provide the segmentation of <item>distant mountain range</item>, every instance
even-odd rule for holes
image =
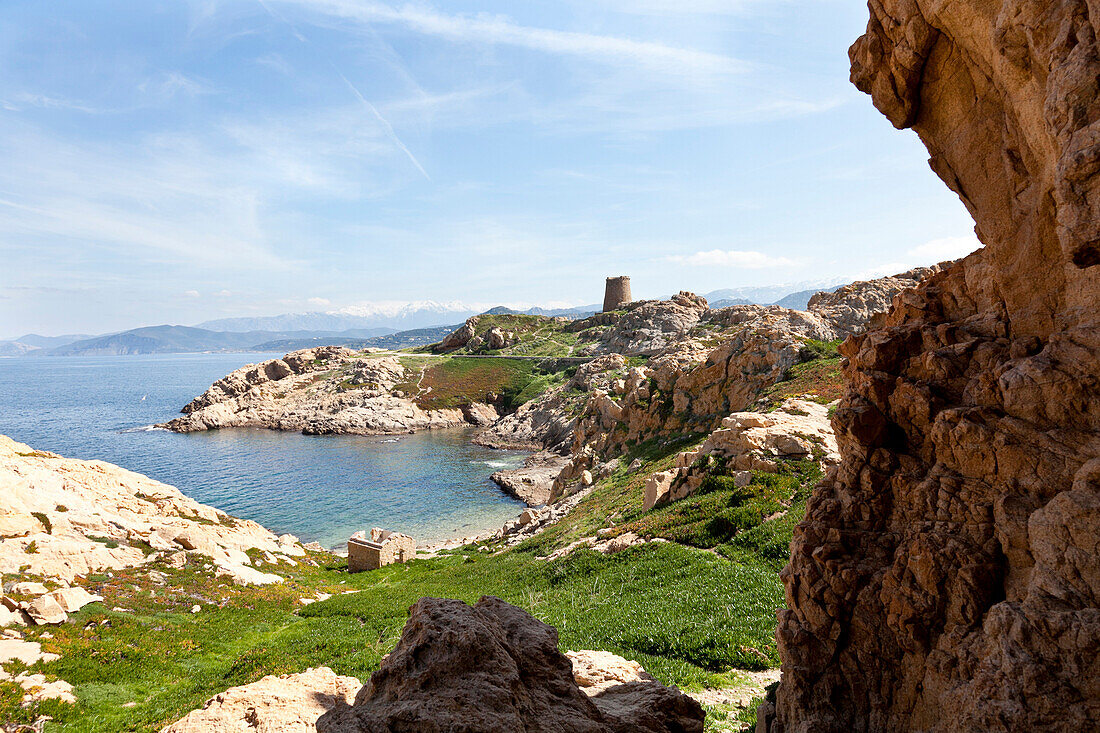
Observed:
[[[49,350],[46,355],[54,356],[183,353],[214,351],[259,351],[258,345],[264,342],[281,339],[317,337],[330,339],[365,338],[392,333],[392,329],[375,328],[323,333],[312,331],[299,331],[277,332],[271,331],[219,332],[201,328],[165,325],[140,328],[120,333],[80,340]]]
[[[602,309],[599,304],[557,309],[533,307],[519,312],[503,306],[487,309],[459,302],[444,303],[427,300],[410,303],[355,306],[332,312],[314,312],[257,317],[242,317],[211,320],[192,326],[158,325],[99,335],[76,334],[50,337],[28,334],[9,341],[0,341],[0,357],[103,355],[245,351],[282,352],[331,344],[353,347],[403,348],[436,342],[466,319],[479,313],[517,313],[574,318],[583,318]],[[836,290],[837,283],[800,283],[796,285],[723,289],[704,294],[713,308],[750,304],[775,304],[796,309],[805,309],[809,299],[815,292]]]
[[[320,337],[307,339],[291,339],[271,341],[259,344],[254,349],[258,351],[263,351],[288,353],[292,351],[324,345],[337,345],[355,349],[380,348],[395,350],[426,345],[438,342],[462,324],[452,324],[452,325],[410,330],[363,339],[337,339]]]

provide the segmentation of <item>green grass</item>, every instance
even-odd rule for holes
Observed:
[[[559,357],[572,355],[579,336],[564,329],[567,324],[550,317],[521,314],[483,314],[476,317],[475,335],[482,338],[489,329],[496,327],[507,333],[515,333],[516,341],[505,348],[491,351],[486,343],[481,343],[475,349],[468,345],[446,352],[453,355],[468,354],[533,356]]]
[[[427,368],[420,383],[423,393],[415,400],[424,409],[440,409],[461,407],[476,402],[499,402],[504,395],[510,393],[519,394],[531,380],[535,364],[531,362],[518,360],[476,359],[453,358]]]
[[[400,390],[413,397],[420,407],[427,410],[460,408],[475,402],[495,403],[506,409],[512,409],[540,394],[551,387],[564,382],[564,372],[547,373],[540,370],[536,361],[483,358],[464,358],[457,356],[444,359],[425,359],[401,358],[409,372],[404,383],[396,385],[394,390]]]
[[[835,351],[838,342],[821,342],[810,340],[800,355],[804,360],[790,368],[781,380],[763,391],[757,403],[760,408],[766,410],[776,409],[787,398],[809,395],[812,400],[821,404],[827,404],[843,397],[846,390],[846,384],[841,367],[841,357]]]
[[[347,575],[344,561],[325,554],[310,555],[319,565],[280,566],[285,583],[261,588],[239,588],[211,575],[209,565],[193,559],[181,570],[157,561],[145,567],[92,575],[80,583],[106,599],[72,615],[72,622],[49,628],[54,638],[42,640],[40,628],[28,628],[27,636],[63,658],[33,669],[72,682],[80,702],[75,706],[50,703],[24,710],[10,686],[0,686],[0,720],[29,722],[40,713],[57,720],[46,729],[87,732],[154,731],[221,691],[272,674],[293,673],[319,664],[365,680],[399,639],[410,605],[425,594],[474,602],[482,595],[498,595],[559,629],[562,648],[602,648],[638,661],[661,681],[690,689],[733,684],[737,670],[777,666],[774,612],[784,604],[777,572],[816,474],[806,463],[788,463],[779,476],[758,475],[749,491],[728,487],[717,464],[708,491],[651,513],[640,510],[645,475],[669,466],[677,452],[702,439],[697,435],[640,444],[560,524],[508,551],[493,554],[472,549],[365,573]],[[607,557],[584,548],[552,562],[538,558],[601,527],[628,528],[685,542],[651,543]],[[784,516],[731,532],[705,535],[704,527],[736,493],[742,507],[759,498],[791,504]],[[303,607],[297,599],[329,592],[331,599]],[[633,473],[625,468],[635,456],[644,462],[644,469]],[[160,585],[149,570],[165,574],[167,581]]]

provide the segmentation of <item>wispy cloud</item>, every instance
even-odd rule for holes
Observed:
[[[983,246],[974,234],[965,236],[949,237],[933,239],[909,249],[902,258],[869,268],[858,273],[855,279],[871,279],[900,273],[915,267],[928,266],[965,257]]]
[[[796,260],[780,256],[772,256],[758,251],[746,250],[725,250],[715,249],[708,251],[702,251],[689,255],[678,255],[665,258],[668,262],[685,265],[701,267],[735,267],[747,269],[759,269],[795,266],[799,264]]]
[[[933,263],[961,258],[982,247],[981,242],[974,235],[959,237],[951,237],[934,239],[917,246],[907,252],[910,257]]]
[[[417,169],[427,180],[431,181],[431,177],[413,154],[397,135],[392,126],[381,114],[375,106],[363,96],[356,86],[349,81],[342,73],[337,72],[339,76],[356,97],[373,115],[382,127],[393,144],[404,153]]]
[[[624,63],[677,74],[741,74],[753,68],[748,62],[727,55],[650,41],[641,41],[617,36],[558,30],[522,25],[505,16],[482,14],[475,15],[447,14],[420,6],[408,5],[393,7],[379,3],[365,3],[348,0],[284,0],[288,4],[297,5],[330,15],[367,24],[388,23],[400,25],[414,32],[460,42],[514,46],[548,53],[575,56],[612,63]]]
[[[419,161],[399,137],[390,123],[347,77],[340,71],[329,58],[328,62],[332,69],[363,106],[367,108],[382,127],[387,136],[396,147],[403,152],[421,174],[430,182],[431,178]],[[309,44],[309,39],[299,31],[296,25],[292,23],[284,16],[273,9],[263,0],[258,0],[261,6],[272,16],[287,26],[301,44]]]

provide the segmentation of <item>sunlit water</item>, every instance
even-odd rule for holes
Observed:
[[[441,540],[496,527],[521,512],[523,505],[505,495],[487,477],[493,470],[521,465],[523,453],[489,450],[470,443],[470,430],[456,429],[397,436],[311,436],[254,429],[231,429],[182,435],[147,428],[177,416],[179,408],[206,389],[216,379],[238,367],[274,356],[258,354],[192,354],[178,355],[0,359],[0,432],[34,447],[73,458],[102,459],[176,486],[191,497],[237,516],[257,521],[277,533],[289,532],[334,548],[355,531],[377,525],[411,534],[419,541]]]

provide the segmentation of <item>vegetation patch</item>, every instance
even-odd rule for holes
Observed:
[[[757,403],[757,408],[766,411],[773,410],[788,398],[807,396],[814,401],[824,405],[844,397],[846,385],[841,367],[841,357],[837,351],[840,341],[825,342],[808,339],[800,352],[801,362],[791,367],[784,375],[782,379],[763,391]]]
[[[365,681],[399,639],[410,605],[424,595],[475,601],[483,594],[499,596],[558,628],[563,648],[605,649],[638,661],[661,681],[688,689],[726,686],[736,681],[737,670],[775,667],[779,661],[774,639],[775,611],[784,604],[778,569],[785,561],[793,526],[800,518],[817,470],[810,462],[786,462],[778,475],[757,474],[748,489],[729,485],[724,467],[715,462],[702,493],[653,512],[641,512],[644,482],[649,473],[671,467],[675,454],[703,440],[700,434],[650,440],[633,447],[610,477],[600,481],[570,514],[544,532],[503,553],[471,547],[370,572],[348,575],[345,560],[319,552],[277,568],[285,583],[244,589],[216,576],[211,562],[193,556],[179,569],[158,558],[140,567],[90,575],[77,582],[106,599],[72,614],[72,622],[49,628],[51,639],[35,626],[26,630],[28,637],[62,658],[31,669],[72,683],[78,698],[76,706],[51,703],[24,709],[11,686],[0,686],[0,722],[29,723],[43,713],[55,718],[46,731],[155,731],[229,687],[250,683],[265,675],[293,673],[324,664]],[[678,541],[640,545],[608,557],[584,548],[553,561],[540,558],[603,527],[619,533],[629,529]],[[726,510],[753,507],[747,522],[723,518],[733,530],[712,521]],[[450,359],[451,369],[505,364],[504,360]],[[733,714],[715,711],[713,724],[733,720]],[[301,602],[324,593],[332,597],[307,605]],[[626,468],[636,458],[641,469]]]
[[[566,379],[564,372],[543,372],[534,360],[453,357],[428,366],[415,384],[410,384],[407,391],[422,409],[431,410],[460,408],[475,402],[495,403],[506,409],[513,409]],[[406,385],[398,385],[398,390]]]
[[[45,528],[46,534],[52,534],[52,523],[47,515],[42,512],[31,512],[31,516],[38,520]]]

